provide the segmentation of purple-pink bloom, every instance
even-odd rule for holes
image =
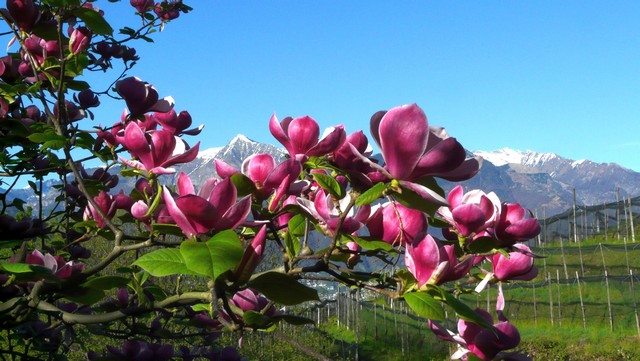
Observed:
[[[160,112],[167,112],[173,108],[173,100],[171,97],[160,99],[157,90],[151,85],[136,77],[128,77],[117,82],[115,87],[117,92],[125,101],[129,110],[134,117],[139,116],[151,111]]]
[[[405,253],[405,266],[413,275],[416,279],[419,290],[428,283],[433,284],[437,283],[442,273],[448,265],[447,256],[434,238],[430,235],[426,235],[425,237],[419,240],[407,243]]]
[[[167,112],[162,113],[158,112],[154,113],[153,117],[157,123],[161,124],[163,128],[175,135],[185,134],[190,135],[197,135],[200,133],[204,126],[187,130],[192,124],[192,119],[190,114],[186,111],[181,111],[178,115],[174,109],[172,109]]]
[[[198,195],[192,193],[193,187],[189,178],[186,175],[178,178],[179,197],[174,198],[167,188],[163,188],[163,196],[167,210],[173,220],[188,238],[213,230],[217,232],[226,229],[233,229],[240,225],[246,219],[251,207],[251,196],[242,197],[236,204],[237,192],[235,187],[229,178],[216,182],[209,181],[204,184]]]
[[[99,106],[100,102],[99,98],[94,92],[89,89],[81,91],[73,96],[74,100],[79,104],[81,108],[86,109]]]
[[[263,258],[266,245],[266,224],[257,233],[247,247],[239,264],[235,271],[235,275],[237,283],[243,283],[249,280],[250,277]]]
[[[134,202],[132,198],[124,194],[122,189],[117,195],[113,196],[103,191],[102,191],[93,199],[95,203],[105,216],[109,219],[113,217],[118,209],[129,210]],[[106,221],[98,212],[91,203],[88,203],[83,216],[85,220],[90,220],[92,219],[96,221],[98,227],[102,228],[106,226]]]
[[[303,162],[307,160],[309,156],[322,156],[334,152],[345,142],[346,134],[342,125],[328,128],[322,138],[323,139],[319,139],[320,132],[318,124],[313,118],[306,116],[294,118],[288,117],[279,122],[275,114],[270,118],[269,127],[271,133],[279,142],[285,146],[291,158]]]
[[[504,203],[501,208],[499,217],[496,221],[494,228],[495,238],[497,239],[500,246],[509,246],[513,245],[517,242],[523,242],[535,237],[540,233],[540,224],[536,218],[534,218],[532,212],[525,210],[519,203]],[[528,212],[529,217],[526,216]]]
[[[347,211],[347,207],[351,201],[350,195],[348,194],[336,203],[334,199],[330,194],[326,194],[324,189],[320,189],[316,194],[313,202],[307,199],[298,197],[297,200],[298,205],[303,208],[306,212],[319,221],[321,227],[326,227],[329,234],[335,234],[339,231],[348,234],[352,233],[360,229],[369,216],[371,208],[369,205],[360,206],[356,212],[353,207],[349,209],[346,217],[342,217],[342,213]],[[342,224],[339,223],[342,218]]]
[[[467,257],[461,260],[455,254],[455,245],[445,245],[441,247],[441,262],[447,262],[447,265],[440,274],[436,284],[443,284],[447,282],[458,280],[469,274],[469,272],[474,265],[476,258],[474,257]]]
[[[163,129],[149,132],[145,132],[136,122],[130,122],[126,127],[124,133],[124,139],[122,143],[132,156],[138,159],[138,161],[120,159],[126,164],[131,167],[138,169],[142,169],[154,174],[166,174],[175,173],[174,169],[168,168],[176,164],[191,162],[197,155],[199,148],[199,141],[194,147],[185,149],[187,144],[179,138],[175,137],[171,132]]]
[[[396,202],[388,202],[381,205],[376,206],[372,209],[373,213],[366,223],[370,236],[375,239],[380,239],[393,245],[403,245],[423,238],[426,234],[428,226],[426,215],[423,212],[406,207]]]
[[[69,49],[72,54],[77,55],[85,51],[89,46],[93,35],[91,31],[86,27],[78,27],[72,31],[69,41]]]
[[[475,235],[492,226],[499,213],[501,205],[500,201],[493,192],[486,194],[479,190],[473,190],[463,194],[463,186],[456,186],[449,194],[447,198],[449,206],[439,208],[438,213],[443,219],[449,223],[459,236],[464,238]]]
[[[154,7],[154,1],[152,0],[130,0],[130,5],[134,7],[139,13],[144,13]]]
[[[516,244],[512,247],[516,248],[513,252],[509,252],[509,256],[508,258],[501,254],[495,254],[490,259],[493,266],[493,273],[496,279],[501,281],[516,280],[532,280],[537,276],[538,270],[534,263],[534,258],[529,247],[523,244]]]
[[[247,289],[237,292],[230,301],[234,305],[240,309],[245,312],[248,311],[263,312],[267,316],[277,316],[280,312],[271,304],[265,311],[265,308],[269,305],[270,301],[264,296],[258,292],[248,287]]]
[[[7,0],[6,3],[7,9],[12,19],[20,30],[27,32],[31,31],[32,28],[40,18],[40,11],[38,6],[31,0]]]
[[[68,279],[75,272],[79,272],[83,270],[84,266],[83,264],[76,264],[72,261],[67,262],[60,256],[54,256],[48,253],[43,255],[39,250],[35,250],[26,255],[25,264],[39,265],[48,268],[56,276],[61,279]]]

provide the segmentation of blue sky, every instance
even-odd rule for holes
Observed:
[[[156,86],[162,96],[173,95],[177,110],[189,110],[196,124],[206,124],[199,138],[204,148],[224,145],[239,132],[257,141],[277,144],[268,131],[268,119],[275,111],[279,117],[309,115],[315,118],[322,128],[343,123],[349,133],[362,129],[368,136],[369,118],[375,111],[413,102],[424,108],[431,124],[443,126],[469,150],[492,150],[506,147],[556,153],[568,158],[615,162],[640,172],[640,2],[544,1],[242,1],[184,1],[195,9],[167,25],[162,34],[154,34],[155,44],[138,43],[139,65],[131,73]],[[127,1],[119,4],[102,4],[109,20],[135,20]],[[125,103],[120,103],[99,112],[96,121],[108,125],[118,120]]]

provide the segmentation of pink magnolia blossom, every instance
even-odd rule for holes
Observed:
[[[7,9],[11,18],[20,30],[29,32],[39,19],[40,17],[40,11],[38,6],[31,0],[7,0],[6,3]]]
[[[320,156],[328,154],[335,151],[344,143],[346,136],[343,125],[339,125],[327,129],[322,139],[319,139],[320,132],[318,124],[313,118],[306,116],[296,118],[286,117],[280,123],[274,113],[269,122],[269,128],[271,133],[279,142],[285,146],[291,158],[303,162],[307,160],[309,156]]]
[[[125,164],[131,167],[144,170],[157,175],[174,173],[176,169],[168,168],[176,164],[191,162],[197,156],[199,148],[199,141],[194,147],[186,149],[186,144],[181,139],[176,137],[170,132],[163,129],[150,132],[146,132],[135,122],[131,122],[125,127],[123,144],[130,154],[139,160],[129,160],[121,159]]]
[[[513,247],[517,249],[509,254],[508,258],[501,254],[493,255],[490,260],[493,266],[493,273],[496,279],[501,281],[516,280],[532,280],[537,276],[538,270],[534,263],[534,258],[529,247],[523,244],[515,244]]]
[[[437,284],[443,284],[447,282],[456,281],[469,274],[469,272],[476,262],[476,257],[467,257],[461,260],[455,255],[455,246],[451,245],[445,245],[441,247],[441,262],[447,262],[447,266],[442,271],[437,280]]]
[[[441,262],[447,259],[443,249],[439,245],[437,241],[430,235],[426,235],[425,237],[419,240],[407,243],[405,254],[405,266],[413,275],[416,278],[419,290],[428,283],[436,284],[441,274],[448,265],[448,262]]]
[[[307,199],[298,197],[297,202],[305,211],[321,223],[321,226],[325,226],[330,234],[335,234],[339,231],[343,233],[352,233],[360,229],[369,216],[371,207],[368,205],[358,207],[357,212],[351,207],[340,225],[341,213],[347,211],[347,206],[351,201],[350,195],[348,194],[336,203],[330,194],[326,194],[324,190],[320,189],[316,194],[313,202]]]
[[[493,192],[486,194],[479,190],[473,190],[463,194],[463,186],[456,186],[449,194],[447,198],[449,206],[440,208],[437,212],[443,219],[449,223],[459,236],[464,237],[475,235],[492,226],[498,215],[501,205],[500,201]]]
[[[174,109],[172,109],[167,112],[162,113],[156,112],[153,116],[157,122],[162,125],[163,129],[165,129],[176,135],[184,134],[189,135],[198,135],[204,127],[203,125],[196,128],[186,130],[192,125],[192,119],[190,114],[186,111],[181,111],[178,115]]]
[[[261,228],[247,247],[239,264],[235,271],[236,281],[240,283],[246,282],[254,272],[256,268],[263,259],[266,245],[266,226],[262,226]]]
[[[88,28],[84,27],[78,27],[72,31],[69,41],[69,49],[72,54],[77,55],[85,51],[89,47],[92,37],[92,32]]]
[[[35,250],[27,255],[25,261],[26,264],[39,265],[50,269],[54,275],[61,279],[68,279],[73,273],[82,271],[85,266],[82,264],[76,264],[72,261],[67,262],[60,256],[54,256],[48,253],[43,255],[39,250]]]
[[[541,228],[537,219],[533,218],[533,214],[529,211],[525,210],[519,203],[504,203],[501,208],[499,218],[496,220],[494,228],[495,238],[497,239],[500,246],[510,246],[516,243],[526,241],[535,237],[540,233]],[[526,216],[528,212],[529,217]]]
[[[154,7],[154,1],[152,0],[130,0],[130,4],[140,13],[144,13]]]
[[[237,190],[229,178],[225,179],[219,182],[211,181],[205,182],[198,195],[194,194],[190,179],[185,175],[178,178],[179,197],[174,198],[167,188],[163,187],[163,197],[166,205],[166,209],[174,222],[178,225],[187,237],[193,237],[201,233],[212,231],[219,231],[227,229],[233,229],[240,225],[246,218],[251,208],[251,196],[242,197],[236,204],[237,196]]]
[[[230,301],[234,305],[244,312],[248,311],[263,312],[267,316],[275,316],[281,313],[272,304],[268,309],[263,310],[268,306],[270,302],[267,298],[258,292],[248,287],[247,289],[237,292]]]
[[[129,210],[134,202],[134,201],[121,190],[117,195],[113,196],[103,191],[98,194],[98,196],[94,197],[94,201],[105,216],[109,219],[113,217],[118,209]],[[102,228],[106,226],[106,221],[98,212],[90,202],[85,209],[83,216],[85,220],[94,220],[97,222],[97,226]]]
[[[393,245],[403,245],[423,238],[426,234],[428,226],[426,215],[423,212],[406,207],[396,202],[388,202],[381,205],[376,206],[372,209],[373,213],[366,223],[370,236],[375,239],[380,239]]]
[[[170,97],[164,99],[160,99],[157,90],[149,84],[136,77],[128,77],[117,82],[115,87],[117,92],[125,101],[129,110],[133,116],[140,116],[147,112],[155,111],[156,112],[167,112],[173,108],[173,99]]]
[[[360,256],[358,253],[362,251],[362,247],[355,242],[351,241],[345,244],[346,247],[350,252],[349,256],[346,262],[347,266],[352,268],[353,267],[360,261]]]
[[[458,334],[454,334],[437,323],[429,320],[428,322],[431,329],[438,338],[458,344],[458,351],[453,354],[452,359],[457,359],[468,360],[468,354],[472,354],[479,359],[487,361],[497,359],[522,360],[522,361],[531,359],[521,354],[504,352],[507,350],[517,347],[520,342],[520,335],[517,329],[504,315],[501,310],[498,310],[498,322],[494,324],[493,317],[486,311],[477,307],[476,312],[488,322],[493,325],[493,330],[482,327],[472,322],[467,321],[460,319],[457,325]]]

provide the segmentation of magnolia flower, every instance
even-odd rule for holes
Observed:
[[[247,247],[239,264],[235,271],[235,276],[238,283],[243,283],[249,280],[250,276],[252,275],[256,268],[263,258],[266,244],[266,226],[262,226],[261,228]]]
[[[178,115],[173,108],[167,112],[163,113],[156,112],[153,116],[157,122],[162,125],[163,129],[165,129],[176,135],[184,134],[189,135],[198,135],[202,130],[205,127],[202,125],[197,128],[186,130],[192,125],[192,119],[190,114],[186,111],[181,111]]]
[[[72,261],[67,262],[60,256],[54,256],[48,253],[43,255],[39,250],[35,250],[27,255],[25,261],[26,264],[39,265],[48,268],[56,276],[61,279],[68,279],[75,272],[79,272],[83,270],[84,266],[83,264],[76,264]]]
[[[442,249],[430,234],[419,240],[407,243],[405,254],[405,264],[407,269],[416,279],[419,290],[428,283],[436,284],[443,270],[448,266],[448,262],[441,262],[441,260],[446,260],[447,258]]]
[[[181,175],[178,180],[179,197],[174,198],[167,188],[163,186],[163,196],[166,208],[172,219],[181,229],[186,236],[190,237],[213,230],[217,232],[226,229],[233,229],[240,225],[246,218],[251,208],[251,196],[242,197],[236,204],[237,196],[237,190],[229,178],[219,182],[211,181],[205,182],[198,196],[194,193],[192,184],[189,178]]]
[[[77,55],[85,51],[89,47],[91,40],[92,36],[92,32],[88,28],[84,27],[78,27],[72,31],[69,41],[69,49],[72,54]]]
[[[230,301],[234,305],[240,309],[245,312],[248,311],[263,312],[263,309],[265,315],[271,317],[281,313],[271,304],[268,309],[264,310],[268,306],[270,302],[267,298],[258,292],[250,288],[244,290],[236,293]]]
[[[486,194],[479,190],[473,190],[463,194],[463,186],[456,186],[449,194],[447,198],[449,205],[448,207],[440,207],[437,213],[446,221],[451,225],[458,235],[465,238],[479,233],[487,228],[492,226],[499,213],[500,207],[500,201],[493,192]]]
[[[500,246],[509,246],[513,245],[517,242],[521,242],[526,241],[537,236],[540,232],[541,227],[537,219],[533,218],[531,211],[528,211],[529,216],[527,219],[527,212],[519,203],[504,203],[501,208],[499,218],[496,220],[494,228],[495,238],[497,239]]]
[[[537,276],[538,270],[534,263],[534,258],[529,247],[523,244],[516,244],[513,246],[516,250],[510,253],[508,258],[501,254],[496,254],[492,256],[490,260],[493,266],[493,270],[492,272],[496,279],[501,281],[514,280],[532,280]]]
[[[29,32],[39,19],[40,15],[39,7],[31,0],[7,0],[6,4],[10,17],[20,30],[27,32]]]
[[[512,360],[531,360],[525,355],[502,352],[519,346],[520,340],[520,335],[516,327],[508,321],[500,309],[498,312],[498,323],[493,324],[494,320],[488,312],[479,308],[474,311],[494,326],[492,330],[462,319],[457,323],[458,334],[455,334],[433,321],[429,320],[428,322],[431,329],[438,338],[458,344],[458,351],[452,355],[451,359],[467,359],[467,354],[472,354],[479,359],[487,361],[497,359],[502,359],[507,356]]]
[[[286,117],[280,123],[275,114],[270,118],[269,127],[271,133],[279,142],[285,146],[291,158],[303,162],[307,160],[309,156],[320,156],[328,154],[335,151],[344,143],[346,136],[343,125],[339,125],[335,127],[328,128],[322,138],[323,139],[319,139],[319,127],[316,121],[312,118],[308,116],[294,118]]]
[[[117,92],[125,101],[129,110],[133,116],[138,116],[150,111],[161,112],[167,112],[173,108],[173,99],[170,97],[163,99],[159,99],[157,90],[149,84],[136,77],[128,77],[117,82],[115,87]]]
[[[380,239],[393,245],[403,245],[423,238],[426,234],[428,226],[426,215],[423,212],[406,207],[396,202],[388,202],[381,205],[376,206],[372,209],[373,213],[366,223],[370,236],[375,239]]]
[[[144,13],[154,7],[154,1],[152,0],[130,0],[130,4],[140,13]]]
[[[146,170],[147,172],[160,175],[174,173],[176,169],[168,168],[173,165],[183,163],[187,163],[195,159],[198,153],[199,147],[199,142],[193,147],[189,149],[185,149],[186,145],[181,139],[176,137],[170,132],[163,129],[150,132],[146,132],[135,122],[130,122],[126,127],[124,133],[124,138],[122,143],[132,156],[138,159],[138,161],[121,159],[126,165],[134,168]]]
[[[115,214],[118,209],[122,209],[129,210],[134,202],[132,198],[124,194],[123,189],[115,196],[113,196],[103,191],[102,191],[94,198],[94,202],[108,219],[111,219]],[[97,222],[97,226],[102,228],[106,226],[106,222],[102,216],[98,212],[91,203],[88,203],[83,216],[84,220],[89,220],[93,219]]]
[[[346,218],[342,216],[343,212],[347,211],[347,207],[351,201],[350,195],[348,194],[336,203],[331,195],[324,192],[324,189],[320,189],[316,194],[313,202],[307,199],[301,198],[297,198],[297,202],[299,206],[323,225],[332,235],[339,231],[348,234],[355,232],[363,226],[363,222],[369,217],[370,209],[370,205],[360,206],[356,213],[353,207],[349,209]]]

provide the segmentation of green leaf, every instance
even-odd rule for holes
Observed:
[[[176,274],[196,274],[189,269],[179,249],[172,248],[160,249],[144,255],[134,262],[133,265],[139,266],[153,276],[159,277]]]
[[[249,282],[249,286],[254,288],[273,301],[285,305],[295,305],[307,301],[319,300],[317,291],[298,282],[293,278],[281,273],[275,272],[268,272],[262,274]]]
[[[257,328],[265,327],[273,321],[267,316],[258,312],[252,310],[248,310],[243,313],[243,319],[245,323],[249,326]]]
[[[91,9],[80,7],[82,8],[78,8],[74,11],[74,15],[75,15],[85,22],[86,26],[94,33],[100,35],[106,35],[111,36],[113,33],[113,29],[110,25],[98,12]]]
[[[177,236],[182,237],[184,237],[184,233],[182,231],[177,225],[171,224],[152,224],[152,232],[157,235],[165,235],[165,234]]]
[[[386,188],[385,183],[379,182],[371,188],[366,191],[360,195],[357,199],[355,203],[357,206],[361,206],[373,203],[375,201],[382,196]]]
[[[53,132],[47,132],[43,133],[34,133],[28,136],[27,138],[31,141],[38,144],[43,143],[50,141],[56,141],[58,142],[62,140],[63,144],[66,139],[65,137],[58,135]]]
[[[313,173],[312,175],[315,180],[322,188],[328,192],[334,197],[338,199],[341,199],[346,195],[340,184],[332,177],[328,175],[321,173]]]
[[[86,90],[90,88],[90,86],[87,82],[83,81],[71,80],[66,81],[66,86],[70,89],[77,91],[79,91]]]
[[[74,289],[66,290],[63,294],[65,298],[73,302],[87,305],[91,305],[101,300],[106,296],[103,290],[96,288],[79,287],[75,287]]]
[[[481,237],[474,240],[467,246],[470,252],[477,254],[486,253],[490,252],[497,247],[496,240],[491,237]]]
[[[27,273],[42,274],[46,274],[50,275],[52,274],[51,270],[45,267],[30,264],[16,263],[4,263],[0,265],[0,269],[2,269],[9,273]]]
[[[445,313],[441,303],[437,301],[427,293],[421,292],[411,292],[403,295],[404,299],[417,315],[424,318],[434,320],[445,320]]]
[[[381,240],[370,240],[363,238],[345,234],[343,236],[351,241],[355,242],[359,245],[366,250],[380,250],[384,251],[389,252],[395,251],[395,248],[390,244]]]
[[[233,230],[226,230],[215,235],[205,243],[191,240],[183,242],[180,247],[180,251],[185,261],[188,268],[195,273],[208,277],[214,280],[223,274],[228,271],[234,270],[239,264],[244,252],[242,244],[238,237]]]
[[[305,233],[306,223],[306,219],[303,215],[297,214],[289,220],[287,230],[288,228],[288,232],[295,236],[303,236]]]
[[[243,174],[238,173],[231,175],[230,179],[236,188],[238,197],[243,197],[249,194],[252,194],[256,189],[255,185],[252,180]]]
[[[435,212],[440,206],[434,204],[427,201],[415,192],[411,190],[406,188],[402,188],[402,193],[393,192],[393,196],[398,202],[407,207],[418,210],[422,211],[432,216]]]
[[[93,278],[84,283],[82,287],[92,288],[96,288],[102,290],[106,290],[110,289],[123,287],[127,285],[129,281],[129,278],[118,276],[102,276]]]
[[[396,273],[396,277],[398,277],[399,278],[402,285],[401,291],[406,292],[407,292],[417,287],[417,281],[413,275],[412,273],[405,269],[401,269]]]
[[[438,298],[452,308],[461,319],[475,323],[487,329],[494,330],[493,325],[473,310],[467,305],[456,298],[452,294],[437,286],[433,285],[428,285],[429,293],[437,293],[433,298]]]

